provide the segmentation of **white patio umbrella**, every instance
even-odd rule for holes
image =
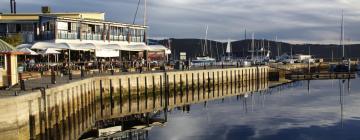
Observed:
[[[55,50],[56,49],[49,48],[47,49],[46,49],[42,51],[39,52],[39,54],[43,55],[47,55],[48,59],[48,63],[50,63],[49,56],[50,55],[56,55],[56,56],[61,53]],[[56,59],[55,60],[56,62]]]
[[[32,49],[26,48],[17,49],[19,48],[16,49],[20,52],[23,52],[25,56],[25,61],[27,59],[27,55],[34,55],[32,56],[37,55],[39,54],[37,53],[36,52],[31,50]]]
[[[55,50],[56,49],[49,48],[47,49],[46,49],[42,51],[41,51],[38,53],[44,55],[53,54],[59,54],[61,53]]]
[[[32,49],[26,48],[21,48],[23,49],[18,49],[18,51],[26,53],[26,55],[38,55],[38,53],[35,53],[37,52],[30,50]]]

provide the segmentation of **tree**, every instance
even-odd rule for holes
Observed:
[[[22,36],[21,34],[17,34],[15,35],[3,37],[0,38],[1,39],[13,46],[15,47],[21,44],[22,44],[23,40]]]

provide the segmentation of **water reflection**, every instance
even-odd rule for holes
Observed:
[[[168,121],[168,113],[171,113],[181,111],[190,114],[190,110],[192,110],[192,105],[201,105],[204,110],[212,109],[207,104],[219,101],[224,103],[229,102],[225,99],[233,99],[228,97],[238,96],[238,98],[250,98],[253,100],[252,92],[257,91],[263,91],[268,89],[268,81],[264,79],[239,82],[231,80],[227,82],[223,83],[218,82],[216,85],[214,81],[203,82],[203,84],[191,85],[191,89],[189,85],[181,83],[178,85],[175,84],[170,87],[165,87],[165,92],[156,92],[155,89],[151,92],[147,89],[141,95],[137,90],[137,95],[126,96],[122,91],[119,93],[114,93],[110,92],[110,97],[104,96],[108,93],[102,92],[98,102],[96,102],[94,115],[96,119],[95,129],[83,134],[81,138],[98,137],[99,134],[107,137],[116,138],[133,139],[131,138],[142,139],[147,137],[144,132],[148,133],[148,131],[144,131],[156,126],[164,126]],[[206,110],[203,117],[210,117]],[[112,132],[121,131],[120,133],[112,134]],[[247,104],[245,104],[245,108],[247,108]],[[100,137],[101,139],[105,137]]]
[[[224,85],[224,90],[219,85],[219,89],[214,89],[209,92],[199,91],[192,95],[200,101],[191,102],[191,95],[188,103],[185,96],[182,104],[179,96],[173,97],[178,99],[169,103],[169,106],[150,113],[129,117],[132,118],[138,118],[137,122],[142,122],[135,125],[124,125],[135,121],[129,120],[123,124],[125,130],[106,137],[96,138],[99,139],[111,138],[126,139],[198,139],[202,140],[215,139],[268,139],[272,140],[285,139],[358,139],[360,136],[356,131],[360,128],[360,113],[357,108],[360,104],[360,94],[359,79],[349,80],[302,81],[300,81],[265,90],[242,92],[245,94],[237,94],[231,93],[231,86]],[[134,127],[141,125],[139,126],[146,126],[136,130]],[[213,99],[212,92],[216,95],[221,95]],[[229,96],[226,96],[226,90],[229,90]]]

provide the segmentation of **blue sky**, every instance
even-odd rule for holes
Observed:
[[[254,31],[256,38],[274,39],[277,35],[279,40],[298,43],[338,43],[340,36],[340,27],[341,11],[343,8],[345,15],[345,37],[348,43],[352,43],[360,41],[360,0],[249,0],[147,0],[149,4],[148,12],[149,16],[149,37],[156,38],[170,37],[177,38],[204,38],[206,25],[210,26],[208,38],[218,40],[236,40],[243,39],[245,29],[250,33]],[[131,23],[136,9],[137,0],[16,0],[18,8],[18,12],[39,12],[41,6],[46,5],[51,6],[54,12],[71,12],[75,11],[100,12],[105,12],[108,20]],[[9,0],[2,0],[0,3],[0,12],[9,12]],[[136,23],[142,24],[143,9],[141,6]]]

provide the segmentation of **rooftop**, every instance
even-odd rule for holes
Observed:
[[[39,18],[39,16],[47,16],[45,15],[51,16],[62,17],[75,18],[90,19],[101,20],[105,20],[105,13],[97,12],[62,12],[60,13],[18,13],[14,14],[10,13],[0,13],[0,20],[38,20]]]
[[[14,14],[10,13],[0,13],[0,18],[1,22],[5,22],[22,21],[38,21],[40,16],[50,17],[54,17],[58,19],[67,20],[79,20],[92,22],[107,23],[114,25],[124,26],[128,26],[141,28],[145,28],[148,26],[130,24],[128,23],[123,23],[110,21],[106,21],[105,18],[105,13],[97,12],[64,12],[60,13],[18,13]]]

